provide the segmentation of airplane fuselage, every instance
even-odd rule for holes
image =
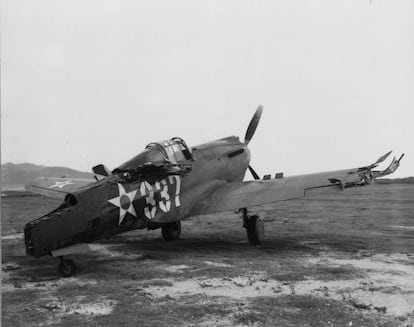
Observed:
[[[126,178],[126,172],[144,164],[155,155],[147,149],[115,170],[113,174],[74,193],[67,195],[64,203],[58,208],[42,217],[27,224],[25,230],[26,249],[28,254],[38,257],[49,254],[54,250],[78,243],[86,243],[105,237],[135,229],[150,228],[157,228],[169,223],[181,220],[190,216],[202,206],[210,193],[222,186],[235,181],[242,181],[250,160],[250,153],[245,144],[240,142],[237,137],[230,137],[200,145],[192,148],[191,170],[185,174],[164,173],[136,178]]]

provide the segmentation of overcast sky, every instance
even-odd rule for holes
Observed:
[[[253,166],[262,174],[282,171],[287,175],[355,167],[372,162],[389,150],[407,153],[394,177],[414,176],[414,0],[272,1],[193,1],[119,1],[3,0],[1,14],[1,127],[2,162],[30,162],[44,165],[65,166],[85,171],[102,162],[112,169],[142,150],[147,143],[175,136],[182,136],[190,146],[226,136],[237,135],[243,139],[248,122],[259,104],[265,105],[262,120],[250,145]]]

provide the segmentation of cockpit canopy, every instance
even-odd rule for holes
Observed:
[[[130,160],[118,167],[114,172],[118,171],[133,170],[137,168],[146,164],[155,163],[171,163],[175,164],[180,163],[191,160],[193,160],[191,149],[187,145],[184,140],[178,137],[175,137],[168,140],[158,142],[154,142],[147,145],[144,151],[140,153],[136,156]]]
[[[177,163],[188,160],[193,160],[191,151],[186,144],[183,139],[178,137],[174,137],[174,138],[164,141],[151,143],[147,145],[145,149],[152,151],[154,155],[157,152],[159,156],[162,161],[168,160],[172,163]]]

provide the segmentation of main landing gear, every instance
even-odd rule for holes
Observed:
[[[173,222],[162,226],[162,235],[165,241],[173,241],[178,239],[180,235],[181,231],[181,225],[180,221],[176,221],[178,222]]]
[[[73,276],[76,272],[76,265],[74,261],[69,259],[64,259],[63,257],[59,257],[60,262],[59,262],[58,266],[58,270],[59,274],[63,277],[69,277]]]
[[[246,208],[242,208],[244,209],[241,209],[243,216],[243,227],[246,228],[247,236],[250,244],[255,245],[261,244],[264,240],[264,222],[262,218],[260,216],[256,215],[248,215],[248,212]]]

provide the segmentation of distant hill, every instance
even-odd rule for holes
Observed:
[[[404,178],[400,178],[390,179],[386,178],[382,179],[377,179],[376,182],[378,184],[414,184],[414,177],[408,177]]]
[[[7,163],[2,165],[1,166],[1,186],[2,190],[23,190],[25,184],[39,177],[61,177],[65,176],[75,178],[93,178],[93,173],[83,172],[64,167],[48,167],[27,163],[19,164]]]

